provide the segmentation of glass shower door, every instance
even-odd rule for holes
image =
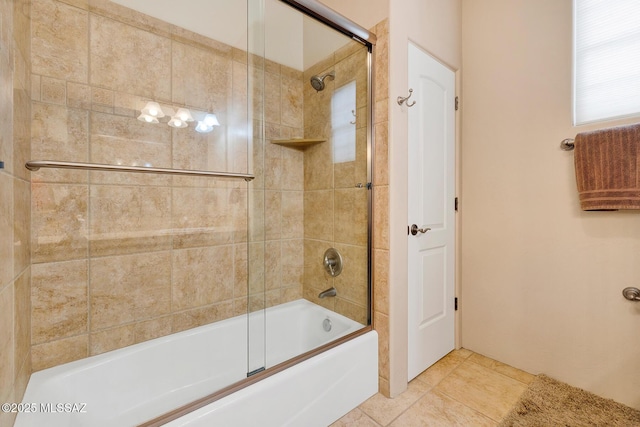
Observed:
[[[266,255],[265,194],[265,133],[264,122],[265,100],[265,53],[264,0],[247,0],[247,113],[248,153],[249,169],[256,175],[256,179],[249,184],[248,205],[248,222],[247,265],[248,269],[247,298],[247,378],[264,370],[266,366],[266,262]]]

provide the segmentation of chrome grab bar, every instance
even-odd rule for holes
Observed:
[[[136,166],[114,165],[91,163],[69,162],[42,160],[34,161],[32,160],[25,163],[25,167],[31,171],[37,171],[41,168],[51,168],[98,171],[127,172],[137,173],[160,174],[190,176],[197,176],[221,178],[243,179],[248,182],[254,179],[254,175],[248,174],[219,172],[196,170],[173,169],[167,168],[141,167]]]

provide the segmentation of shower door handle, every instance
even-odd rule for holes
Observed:
[[[410,231],[411,235],[415,235],[414,236],[418,234],[418,232],[423,233],[425,233],[431,230],[432,229],[427,227],[423,228],[419,228],[416,224],[412,224],[410,227]]]

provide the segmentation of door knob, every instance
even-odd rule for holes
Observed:
[[[415,235],[414,236],[418,234],[418,232],[423,233],[425,233],[431,230],[432,229],[427,227],[423,228],[419,228],[416,224],[412,224],[410,227],[410,231],[411,235]]]

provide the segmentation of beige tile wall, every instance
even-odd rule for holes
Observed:
[[[32,5],[32,70],[31,157],[43,159],[241,172],[255,171],[259,178],[249,185],[213,179],[45,169],[32,173],[32,230],[16,228],[31,246],[33,261],[32,307],[30,344],[34,371],[244,313],[248,308],[257,309],[302,297],[303,156],[264,142],[266,138],[302,135],[302,73],[271,62],[252,61],[249,68],[246,53],[103,0],[33,0]],[[149,125],[135,119],[148,99],[166,105],[215,112],[222,125],[209,134],[198,134],[190,128],[172,129],[164,123]],[[254,121],[255,139],[251,147],[247,138],[248,101],[259,114],[266,104],[266,122]],[[254,93],[248,92],[248,76],[257,76],[263,68],[266,77],[252,86]],[[249,209],[256,212],[251,223],[247,221]],[[28,198],[15,203],[29,208]]]
[[[356,75],[359,89],[366,89],[365,54],[359,43],[340,50],[333,57],[303,73],[272,62],[253,59],[247,68],[247,54],[102,0],[86,1],[35,0],[33,4],[32,157],[104,163],[145,164],[161,167],[255,172],[257,178],[249,187],[213,180],[43,169],[33,175],[31,251],[34,263],[32,329],[33,368],[37,370],[185,329],[305,296],[365,324],[366,318],[366,190],[354,186],[366,182],[366,128],[364,92],[358,91],[357,140],[359,157],[355,162],[333,165],[330,143],[303,152],[271,144],[272,139],[330,134],[330,88],[317,94],[308,84],[310,75],[336,68],[336,79],[328,85],[340,86]],[[214,110],[223,126],[206,135],[136,121],[137,112],[148,98],[170,105]],[[381,291],[389,245],[384,241],[386,174],[386,114],[375,114],[376,135],[375,222],[376,293],[382,302],[386,293]],[[342,252],[347,268],[338,279],[329,279],[321,268],[323,250],[333,246]],[[264,121],[252,120],[254,137],[251,146],[233,130],[264,111]],[[335,284],[339,298],[319,301],[317,293]],[[154,48],[151,56],[138,51],[131,39],[143,40]],[[376,303],[376,322],[384,326],[386,305]],[[251,92],[247,92],[247,80],[264,72],[264,82],[257,78]],[[379,86],[385,82],[376,74],[376,94],[387,94]],[[378,95],[375,105],[379,111],[386,101]],[[126,60],[135,54],[139,61]],[[244,107],[249,100],[252,112]]]
[[[389,250],[389,171],[388,163],[389,153],[388,131],[389,127],[388,115],[389,95],[389,54],[388,47],[389,39],[388,18],[375,26],[372,30],[377,36],[377,42],[374,54],[375,71],[374,80],[375,84],[374,127],[375,148],[374,159],[373,189],[374,193],[373,214],[373,324],[379,335],[379,388],[382,395],[389,396]]]
[[[31,331],[30,306],[30,282],[31,270],[30,247],[30,194],[29,175],[23,164],[30,156],[30,128],[28,124],[30,115],[30,36],[30,2],[22,0],[0,3],[0,159],[5,165],[0,171],[0,267],[0,402],[19,402],[23,395],[31,371],[30,338]],[[15,414],[2,412],[0,416],[0,427],[13,425]]]
[[[300,255],[303,250],[304,190],[304,158],[302,152],[285,148],[270,142],[275,139],[298,137],[303,137],[303,73],[271,61],[253,57],[249,68],[251,73],[258,76],[263,73],[264,78],[256,78],[252,94],[254,117],[259,117],[264,111],[264,120],[254,120],[254,134],[252,152],[252,164],[256,179],[251,185],[250,209],[253,219],[249,225],[250,240],[249,262],[249,304],[252,311],[302,298],[302,289],[304,260]]]
[[[352,41],[329,57],[306,70],[304,74],[304,110],[305,138],[324,138],[328,141],[310,147],[304,151],[304,252],[305,258],[304,281],[304,298],[338,312],[366,325],[368,316],[367,267],[367,187],[357,188],[357,184],[367,184],[367,119],[366,114],[368,82],[367,69],[367,50],[359,43]],[[334,163],[331,135],[331,101],[334,91],[352,80],[356,80],[356,159],[350,162]],[[334,279],[323,268],[323,255],[326,249],[335,247],[343,257],[343,272]],[[312,75],[326,73],[335,70],[335,79],[325,79],[325,90],[318,92],[308,83]],[[337,288],[337,297],[320,299],[318,293],[333,286]]]

